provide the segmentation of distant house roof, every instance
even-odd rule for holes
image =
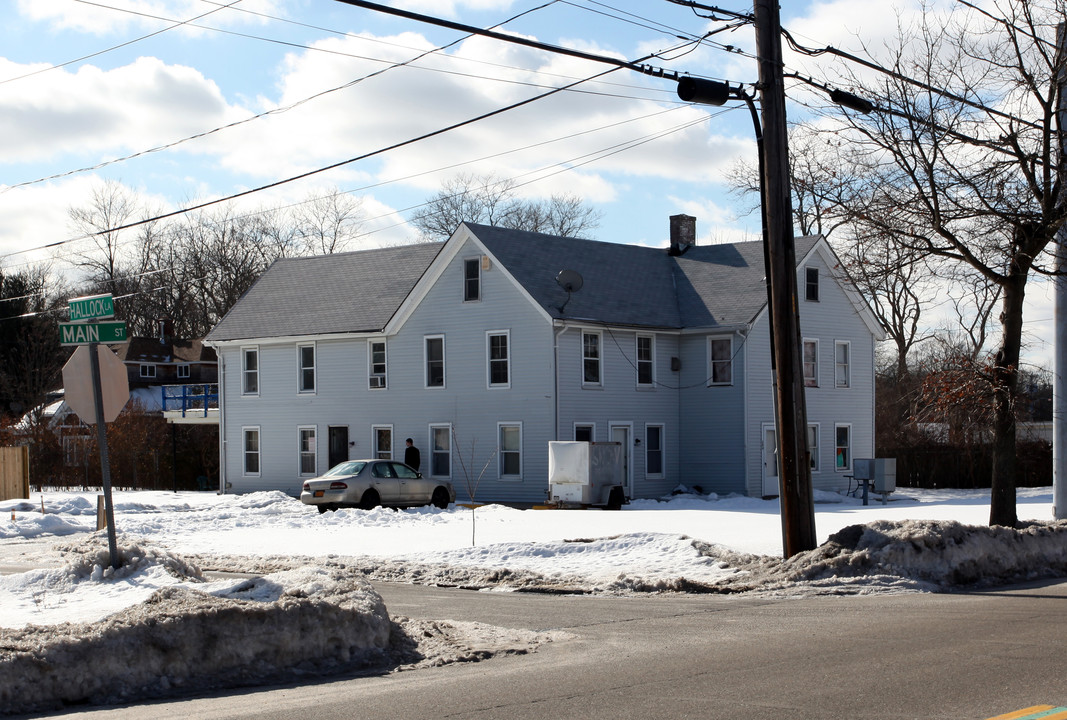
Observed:
[[[125,362],[164,363],[217,363],[217,357],[214,349],[206,346],[198,339],[189,340],[171,339],[161,342],[159,338],[143,337],[131,337],[128,342],[112,346],[113,350],[119,358]]]
[[[762,242],[689,247],[681,256],[670,256],[665,249],[570,238],[468,223],[468,230],[551,318],[603,324],[673,329],[738,325],[752,322],[767,303]],[[379,331],[385,327],[445,245],[439,242],[276,261],[207,336],[208,343],[258,338]],[[564,268],[578,272],[584,279],[582,289],[569,295],[555,280]],[[819,241],[815,236],[796,240],[796,256],[801,259]]]

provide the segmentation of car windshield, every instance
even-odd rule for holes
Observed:
[[[350,461],[338,464],[325,473],[322,477],[330,477],[344,475],[355,475],[361,472],[367,463],[360,461]]]

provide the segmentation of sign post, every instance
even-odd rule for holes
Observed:
[[[104,500],[110,562],[111,567],[117,570],[121,565],[118,554],[114,516],[114,507],[110,477],[110,468],[98,348],[101,343],[126,342],[126,327],[124,322],[97,323],[100,318],[114,317],[113,299],[111,295],[99,295],[69,300],[71,323],[60,323],[61,345],[89,345],[90,367],[94,411],[101,465]]]

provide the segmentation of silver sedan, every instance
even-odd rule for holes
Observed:
[[[378,459],[344,461],[320,476],[303,482],[300,499],[303,503],[317,506],[320,513],[344,507],[355,507],[370,509],[380,505],[395,507],[408,507],[430,504],[443,509],[455,500],[455,491],[450,482],[425,478],[419,473],[402,462]]]

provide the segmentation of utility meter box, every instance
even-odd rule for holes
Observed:
[[[857,481],[869,481],[871,490],[876,493],[887,494],[896,490],[896,458],[878,458],[876,459],[853,459],[853,476]]]
[[[549,501],[563,504],[600,505],[611,507],[621,506],[625,499],[623,476],[623,446],[618,442],[549,441]]]

